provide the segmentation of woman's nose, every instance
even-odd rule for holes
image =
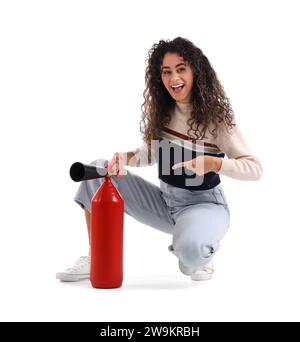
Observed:
[[[179,79],[180,81],[180,78],[178,74],[176,73],[174,73],[171,78],[171,82],[174,83],[178,81]]]

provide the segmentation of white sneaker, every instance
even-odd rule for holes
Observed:
[[[72,268],[69,268],[62,272],[58,272],[56,275],[56,279],[58,279],[62,281],[69,282],[78,281],[84,279],[88,279],[90,276],[90,256],[84,256],[80,257]]]
[[[195,281],[199,281],[208,280],[212,278],[214,271],[213,265],[212,262],[208,263],[209,264],[204,265],[191,275],[191,279]]]

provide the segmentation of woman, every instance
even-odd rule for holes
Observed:
[[[125,204],[125,212],[140,222],[172,235],[172,243],[169,247],[169,251],[176,255],[179,261],[179,268],[183,274],[190,276],[192,280],[206,280],[211,278],[214,272],[212,260],[229,226],[230,213],[219,175],[223,175],[240,180],[258,180],[262,174],[261,163],[248,146],[236,124],[230,103],[210,63],[201,50],[188,40],[179,37],[171,41],[161,40],[150,49],[145,79],[146,83],[140,128],[143,138],[143,146],[132,151],[116,153],[107,166],[114,183],[123,197]],[[102,183],[102,179],[83,181],[74,199],[84,209],[89,233],[90,227],[90,212],[92,197]],[[90,256],[80,257],[73,267],[57,274],[57,278],[63,281],[75,281],[89,277]],[[126,170],[124,165],[137,166],[153,165],[156,162],[158,166],[159,187]],[[104,166],[108,161],[104,159],[99,159],[92,163]]]

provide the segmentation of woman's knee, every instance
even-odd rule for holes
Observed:
[[[179,258],[182,263],[188,267],[193,268],[198,267],[205,264],[211,260],[218,247],[213,245],[209,243],[200,243],[194,240],[186,240],[184,241],[178,241],[173,244],[173,253]]]
[[[103,168],[104,166],[105,168],[105,165],[109,162],[108,159],[103,158],[99,158],[95,160],[94,160],[91,162],[90,163],[91,165],[95,165],[95,166]]]

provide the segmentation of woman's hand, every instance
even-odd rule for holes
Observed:
[[[108,174],[111,176],[113,176],[118,179],[120,179],[124,177],[127,173],[127,171],[124,167],[126,164],[126,153],[122,152],[115,152],[113,156],[109,163],[107,165]]]
[[[209,172],[217,172],[221,169],[222,162],[221,158],[219,158],[211,156],[200,156],[198,157],[193,159],[189,161],[178,163],[173,165],[172,169],[175,170],[179,168],[184,167],[189,170],[193,171],[195,173],[199,176],[201,176]]]
[[[118,179],[120,179],[124,177],[127,173],[127,170],[123,167],[127,165],[128,165],[127,160],[127,152],[116,152],[111,160],[107,165],[108,174],[111,176],[113,176]]]

